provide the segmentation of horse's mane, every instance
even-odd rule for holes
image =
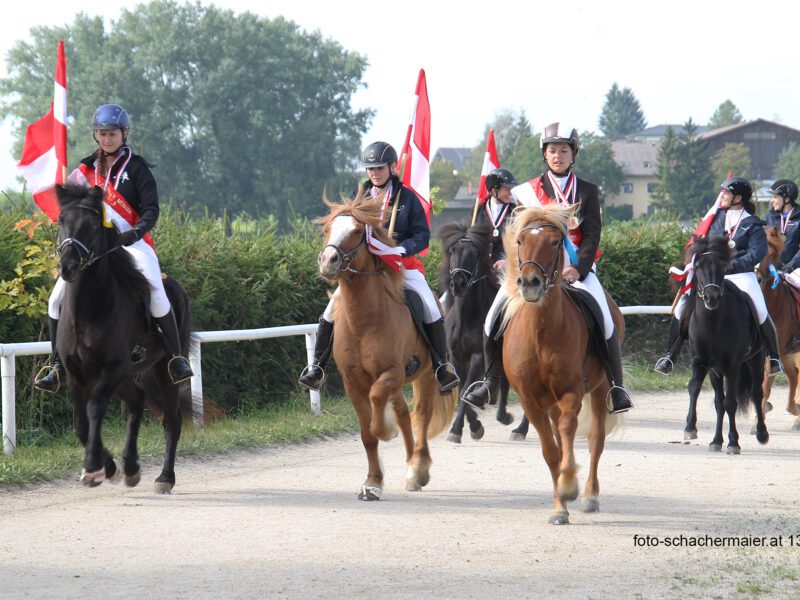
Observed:
[[[336,218],[343,215],[349,215],[359,222],[372,228],[374,237],[385,244],[392,247],[397,245],[383,225],[382,213],[383,207],[382,198],[374,199],[361,188],[353,198],[342,197],[339,203],[333,203],[323,195],[323,202],[331,208],[330,214],[317,218],[314,222],[324,230]],[[381,271],[381,278],[385,282],[388,293],[397,301],[404,303],[404,276],[402,270],[395,271],[389,268],[381,259],[376,260],[377,269]]]
[[[509,296],[509,301],[504,315],[503,326],[509,323],[514,316],[526,302],[521,294],[516,283],[519,271],[518,251],[516,240],[521,231],[537,221],[544,221],[555,226],[566,235],[577,209],[577,205],[567,206],[552,203],[541,207],[517,208],[512,215],[512,222],[506,227],[503,240],[505,248],[512,249],[515,256],[508,256],[505,275],[501,284],[504,286]]]
[[[732,254],[732,249],[728,246],[729,238],[724,235],[719,236],[705,237],[697,238],[690,248],[688,254],[690,258],[701,253],[709,253],[719,260],[726,263],[730,262]]]
[[[485,271],[490,274],[490,278],[494,280],[490,251],[492,227],[486,224],[477,224],[470,227],[464,223],[453,222],[443,225],[438,232],[438,236],[442,243],[443,258],[440,268],[439,278],[441,288],[446,289],[449,284],[451,266],[450,255],[450,250],[459,240],[466,239],[476,246],[481,263]]]

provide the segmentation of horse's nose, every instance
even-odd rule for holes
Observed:
[[[520,274],[517,279],[517,286],[521,288],[521,287],[528,286],[535,288],[537,288],[541,285],[541,281],[538,276],[534,276],[529,280],[525,280],[525,278]]]
[[[321,274],[326,275],[333,275],[339,271],[341,263],[341,258],[338,252],[336,252],[331,249],[327,249],[318,255],[318,261]]]

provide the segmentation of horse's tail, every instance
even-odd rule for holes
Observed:
[[[427,435],[429,439],[433,438],[443,432],[451,423],[458,402],[459,392],[457,387],[444,397],[436,390],[433,395],[431,419],[429,423]],[[423,378],[418,378],[413,384],[415,403],[417,399],[422,398],[421,379]]]
[[[581,409],[578,415],[578,423],[575,436],[576,439],[587,439],[589,434],[592,418],[591,396],[587,394],[583,397]],[[605,419],[605,434],[607,437],[619,429],[625,424],[625,414],[616,413],[614,414],[608,414]]]

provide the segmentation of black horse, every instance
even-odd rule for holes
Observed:
[[[498,289],[498,280],[492,266],[489,252],[492,228],[487,225],[468,226],[460,223],[450,223],[441,228],[438,235],[443,244],[443,260],[440,269],[440,287],[448,291],[452,299],[445,316],[445,324],[450,356],[465,389],[474,382],[483,378],[485,371],[483,347],[483,323]],[[461,443],[465,416],[469,422],[470,434],[473,439],[481,439],[484,434],[484,429],[474,410],[464,402],[459,402],[459,408],[448,436],[450,442]],[[513,416],[506,411],[509,386],[507,379],[503,376],[501,384],[501,392],[496,416],[498,421],[506,425],[513,421]]]
[[[690,401],[685,430],[685,438],[696,439],[696,404],[705,376],[709,372],[715,395],[714,399],[717,417],[715,435],[709,446],[710,451],[721,451],[723,441],[722,424],[726,412],[729,424],[727,453],[738,455],[741,451],[735,421],[736,410],[746,411],[751,401],[755,407],[757,420],[756,429],[757,440],[765,445],[769,438],[762,408],[762,386],[764,373],[765,351],[761,342],[758,327],[751,315],[751,310],[746,296],[724,278],[731,256],[727,236],[716,236],[709,239],[699,238],[689,251],[694,257],[694,279],[691,300],[695,306],[689,325],[689,339],[692,350],[692,374],[688,387]]]
[[[155,492],[169,493],[175,482],[174,466],[176,450],[181,431],[181,400],[187,400],[188,384],[173,384],[168,373],[168,360],[161,339],[152,323],[146,303],[149,299],[149,286],[129,254],[118,245],[116,229],[103,226],[103,192],[99,187],[55,186],[60,205],[59,264],[61,276],[66,283],[60,313],[57,337],[57,348],[66,369],[68,390],[73,403],[76,435],[86,449],[81,482],[89,486],[99,485],[105,479],[116,483],[123,477],[127,486],[137,486],[141,476],[137,448],[137,439],[145,402],[161,414],[166,444],[163,470],[155,482]],[[128,407],[127,432],[120,466],[101,442],[101,425],[113,395],[120,397]],[[181,347],[189,348],[190,316],[188,298],[176,280],[166,279],[164,284],[178,323]],[[133,365],[132,350],[136,345],[143,358],[138,364]]]

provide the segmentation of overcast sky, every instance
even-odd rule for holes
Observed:
[[[596,130],[605,95],[614,82],[634,90],[649,125],[684,122],[689,117],[704,125],[722,101],[731,99],[746,119],[767,118],[800,129],[800,81],[796,56],[800,9],[795,3],[766,0],[739,2],[669,0],[663,2],[578,0],[541,2],[403,0],[399,2],[295,0],[232,0],[213,4],[238,12],[248,11],[270,18],[281,15],[308,30],[315,30],[368,57],[369,65],[364,77],[367,87],[355,96],[354,107],[373,107],[377,112],[364,143],[380,138],[400,146],[408,123],[418,69],[426,68],[432,115],[432,150],[444,146],[471,146],[481,141],[484,128],[501,109],[524,110],[536,131],[551,121],[568,122],[582,130]],[[104,3],[70,0],[36,0],[28,14],[0,21],[0,76],[6,76],[5,55],[16,40],[29,40],[30,27],[70,24],[77,13],[104,14],[109,24],[117,10],[134,7],[141,2],[126,0]],[[11,123],[0,126],[0,189],[16,188],[16,156],[11,156]],[[70,156],[70,167],[79,158]]]

